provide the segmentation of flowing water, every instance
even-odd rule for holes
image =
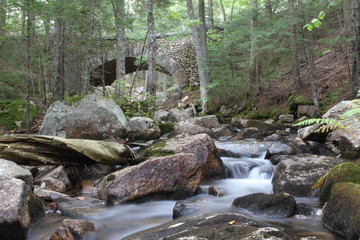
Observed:
[[[186,200],[200,210],[194,214],[200,215],[205,213],[218,212],[230,212],[235,210],[230,208],[232,201],[238,197],[253,193],[272,193],[271,177],[275,168],[269,160],[264,159],[264,153],[251,158],[255,154],[247,154],[243,157],[222,157],[223,162],[227,166],[230,178],[208,182],[201,186],[202,193]],[[118,240],[130,234],[165,223],[172,220],[172,214],[175,201],[156,201],[139,204],[125,204],[104,209],[89,217],[88,219],[94,222],[97,230],[96,236],[90,239],[113,240]],[[269,223],[273,225],[282,227],[287,234],[293,239],[297,239],[308,236],[316,236],[318,240],[336,240],[343,239],[334,235],[321,225],[321,219],[322,211],[316,198],[297,198],[297,203],[306,203],[312,206],[315,210],[314,214],[307,216],[297,215],[290,218],[275,218],[256,216],[244,211],[242,213],[253,219]],[[64,218],[65,217],[57,214],[48,214],[33,226],[28,235],[28,240],[42,240],[54,232]],[[232,142],[222,142],[217,144],[224,148],[224,146],[234,153],[243,147],[241,142],[236,143]],[[224,197],[218,197],[207,195],[207,189],[211,186],[215,186],[224,193]],[[255,148],[266,149],[266,144],[261,143],[261,145],[254,144]],[[249,148],[248,141],[245,148]]]

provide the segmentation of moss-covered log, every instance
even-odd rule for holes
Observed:
[[[109,142],[80,139],[68,139],[59,137],[39,135],[18,135],[14,136],[6,136],[0,137],[0,157],[24,165],[49,165],[68,164],[66,163],[74,164],[78,163],[87,164],[99,163],[111,165],[124,165],[132,160],[132,152],[130,148],[123,144],[113,142]]]

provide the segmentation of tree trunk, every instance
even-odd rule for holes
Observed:
[[[317,90],[315,82],[314,67],[314,63],[312,57],[311,50],[310,52],[309,40],[307,36],[308,35],[307,30],[303,28],[302,30],[304,42],[305,53],[306,63],[307,61],[308,78],[310,85],[311,94],[312,94],[315,111],[315,115],[318,116],[321,114],[319,102],[317,94]],[[306,21],[306,17],[303,9],[302,0],[298,0],[299,5],[302,17],[304,21],[304,24]]]
[[[209,22],[210,30],[213,30],[215,27],[214,21],[213,6],[213,0],[208,0],[208,8]]]
[[[192,33],[192,37],[194,44],[195,50],[200,82],[200,92],[202,104],[202,113],[204,114],[206,111],[206,104],[208,99],[207,90],[207,86],[209,82],[209,74],[208,70],[206,66],[208,60],[207,45],[206,36],[205,23],[200,18],[201,24],[195,23],[196,19],[193,6],[192,0],[187,0],[187,7],[189,19],[193,22],[191,26]],[[200,16],[205,16],[204,11],[204,0],[199,0],[199,11],[202,12]]]
[[[291,26],[290,33],[291,31],[290,40],[291,44],[292,60],[292,68],[294,80],[296,91],[300,90],[302,86],[300,74],[300,67],[298,55],[298,50],[296,32],[296,24],[292,24]],[[295,17],[296,16],[294,6],[294,1],[296,0],[289,0],[289,13],[291,17]]]
[[[258,57],[256,56],[258,55],[257,42],[256,44],[257,38],[255,32],[256,29],[258,25],[258,4],[257,0],[252,0],[252,10],[251,29],[252,33],[251,35],[251,39],[250,60],[250,73],[249,77],[250,81],[250,86],[251,96],[254,97],[259,93],[260,84],[259,80],[260,80]]]
[[[26,132],[29,133],[30,131],[31,116],[30,113],[30,91],[32,79],[32,60],[31,56],[32,52],[32,41],[33,25],[32,6],[32,0],[27,0],[25,9],[26,11],[27,22],[26,39],[26,92],[26,103],[27,101],[26,108]]]
[[[354,97],[358,96],[360,87],[360,4],[358,0],[351,0],[352,8],[352,27],[354,34],[355,37],[353,41],[353,62],[352,81],[352,88]]]
[[[223,17],[224,22],[226,22],[227,21],[225,9],[224,5],[222,0],[220,0],[220,4]]]
[[[0,36],[4,36],[5,34],[5,28],[4,28],[6,25],[6,7],[7,1],[5,0],[0,0]]]
[[[62,15],[63,11],[61,9],[58,14],[60,14],[59,15],[55,21],[54,28],[54,49],[53,72],[53,101],[59,100],[64,98],[64,54],[65,45],[64,32],[65,26],[64,21],[61,15]],[[60,6],[61,8],[62,1],[58,0]]]
[[[234,10],[235,4],[237,0],[233,0],[232,4],[230,17],[230,21],[232,21],[233,17]]]
[[[272,9],[272,1],[270,0],[265,0],[265,10],[267,18],[268,19],[272,19],[273,10]]]
[[[117,36],[116,65],[116,82],[115,95],[118,97],[124,97],[125,91],[125,76],[126,72],[125,61],[126,43],[125,28],[125,5],[124,0],[113,0],[112,3],[114,11],[115,21],[118,32]]]
[[[156,44],[155,31],[155,27],[153,11],[153,7],[154,3],[153,0],[147,0],[147,22],[149,35],[148,48],[148,83],[147,87],[148,87],[145,91],[150,93],[150,94],[153,98],[154,103],[155,103],[156,95],[156,81],[157,83],[156,74]]]

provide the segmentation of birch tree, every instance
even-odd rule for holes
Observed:
[[[207,86],[209,82],[209,71],[206,65],[208,61],[208,57],[206,36],[206,32],[205,23],[203,17],[199,19],[195,15],[192,0],[187,0],[187,9],[189,18],[192,22],[191,27],[192,33],[192,37],[194,44],[199,75],[200,85],[200,90],[202,110],[203,115],[206,111],[206,105],[208,98]],[[204,9],[205,9],[204,4],[204,0],[199,0],[199,10],[200,16],[205,16]]]
[[[152,0],[147,0],[147,22],[149,35],[148,46],[148,80],[147,89],[145,89],[145,91],[150,93],[150,94],[153,98],[155,101],[156,95],[156,63],[156,44],[155,29],[154,16],[153,11],[154,1]]]

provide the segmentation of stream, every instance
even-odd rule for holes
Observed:
[[[201,193],[186,200],[201,210],[193,214],[200,215],[205,213],[224,212],[233,212],[231,205],[235,198],[253,193],[272,193],[271,177],[275,168],[270,161],[264,158],[267,145],[261,143],[252,145],[259,150],[264,149],[264,154],[255,157],[251,152],[251,148],[247,142],[229,142],[223,141],[216,144],[229,149],[236,153],[237,149],[249,149],[250,154],[246,154],[242,157],[222,157],[223,162],[228,167],[230,177],[226,179],[210,181],[205,183],[201,186]],[[124,204],[112,207],[106,208],[96,212],[86,219],[93,221],[97,230],[95,237],[88,238],[88,240],[118,240],[133,233],[165,223],[171,221],[174,206],[177,201],[154,201],[140,204]],[[315,210],[311,216],[296,215],[290,218],[275,218],[255,216],[250,213],[245,211],[240,211],[245,215],[258,221],[269,223],[273,225],[282,227],[291,239],[300,239],[301,237],[314,236],[319,240],[339,240],[344,238],[336,236],[326,229],[321,223],[322,211],[317,198],[296,198],[297,203],[305,203],[312,206]],[[44,240],[56,230],[66,216],[54,213],[48,213],[45,217],[33,225],[28,234],[28,240]],[[224,197],[216,197],[207,194],[207,189],[211,186],[215,186],[224,193]]]

